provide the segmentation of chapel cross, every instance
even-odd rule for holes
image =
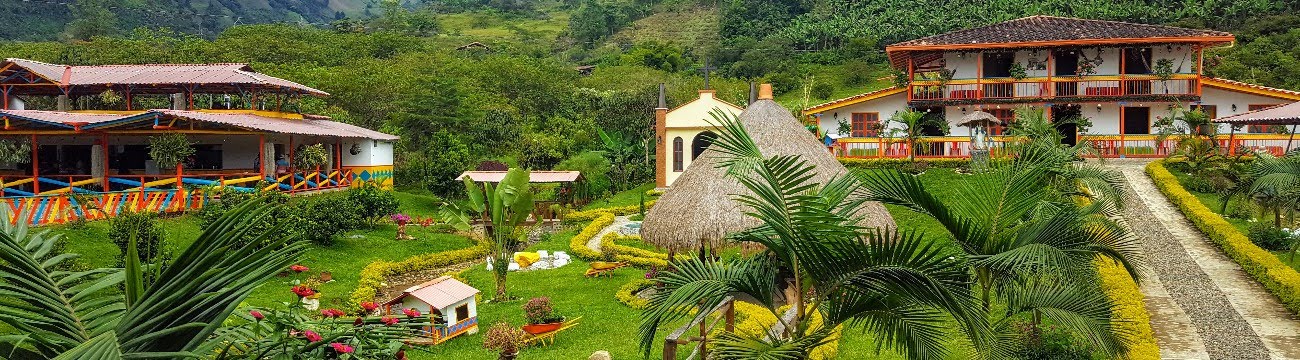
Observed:
[[[715,67],[710,65],[707,57],[704,62],[704,66],[698,69],[703,73],[704,79],[704,89],[710,89],[710,76],[711,71],[718,69]]]

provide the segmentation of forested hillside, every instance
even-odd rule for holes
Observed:
[[[712,85],[726,101],[744,102],[749,80],[774,82],[784,104],[793,109],[890,85],[891,71],[884,61],[883,46],[893,42],[1035,14],[1046,14],[1209,28],[1236,32],[1240,43],[1212,53],[1205,64],[1211,75],[1300,90],[1300,17],[1294,16],[1298,1],[1245,1],[957,0],[852,0],[472,0],[409,2],[367,0],[80,0],[71,6],[53,0],[1,1],[0,56],[73,64],[135,63],[248,62],[260,71],[320,88],[334,96],[307,100],[304,110],[401,135],[398,182],[442,193],[456,187],[443,180],[484,160],[498,160],[538,169],[580,169],[596,175],[612,172],[618,184],[598,179],[597,188],[621,188],[650,179],[648,144],[657,83],[669,83],[671,106],[689,100],[704,83],[699,69],[707,62],[712,68]],[[582,76],[575,66],[597,65],[593,75]],[[457,49],[476,41],[487,46]]]

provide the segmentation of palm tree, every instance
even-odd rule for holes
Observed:
[[[891,128],[891,137],[895,137],[899,132],[908,146],[908,159],[912,160],[917,152],[916,145],[922,141],[923,133],[923,128],[927,126],[937,126],[944,125],[941,117],[931,116],[928,113],[911,109],[909,109],[895,113],[889,121],[896,122],[902,127],[898,128]]]
[[[1294,152],[1280,158],[1267,153],[1259,153],[1250,170],[1251,183],[1247,191],[1252,198],[1262,205],[1263,211],[1272,210],[1273,214],[1275,227],[1282,227],[1282,210],[1294,211],[1300,201],[1300,152]]]
[[[1012,132],[1022,140],[1012,144],[1008,150],[1018,164],[1037,167],[1045,172],[1045,184],[1058,193],[1059,197],[1065,199],[1075,196],[1083,196],[1093,201],[1104,202],[1108,207],[1121,208],[1124,203],[1123,199],[1124,177],[1118,172],[1102,167],[1100,154],[1086,142],[1080,142],[1070,147],[1061,143],[1064,138],[1057,130],[1057,126],[1067,123],[1078,123],[1081,119],[1073,118],[1063,119],[1055,123],[1048,120],[1042,108],[1024,106],[1016,109]],[[1099,164],[1091,164],[1077,161],[1086,156],[1092,156],[1098,158]]]
[[[1109,257],[1121,264],[1139,281],[1136,263],[1141,257],[1138,240],[1106,215],[1114,206],[1103,201],[1080,206],[1068,200],[1077,197],[1058,193],[1048,184],[1059,170],[1022,158],[1013,164],[996,167],[993,172],[972,176],[960,184],[944,184],[958,187],[957,201],[943,203],[916,177],[894,171],[863,172],[862,177],[874,200],[901,206],[933,218],[946,228],[967,261],[979,287],[980,298],[986,310],[991,310],[995,294],[1008,306],[1008,315],[1024,312],[1031,313],[1036,322],[1043,315],[1090,339],[1093,346],[1109,355],[1122,354],[1127,346],[1110,329],[1110,303],[1093,282],[1076,280],[1094,278],[1093,260]],[[1007,323],[1012,315],[994,323],[996,330],[1008,330]]]
[[[502,301],[507,300],[506,285],[508,270],[514,253],[522,248],[528,233],[527,223],[534,209],[534,201],[529,182],[529,172],[518,168],[509,170],[499,184],[484,183],[481,187],[467,176],[463,180],[468,198],[464,206],[445,202],[440,210],[442,220],[463,231],[470,231],[474,220],[483,220],[485,236],[492,244],[492,263],[496,286],[495,300]]]
[[[241,243],[241,239],[268,210],[250,202],[235,209],[218,219],[170,264],[141,264],[132,238],[129,242],[125,269],[104,268],[82,271],[63,271],[62,264],[78,255],[56,251],[59,238],[45,231],[31,232],[22,224],[0,223],[0,293],[4,294],[6,307],[0,314],[0,321],[16,329],[18,334],[0,337],[0,341],[12,346],[10,358],[41,359],[102,359],[195,357],[191,352],[205,342],[239,304],[257,287],[294,263],[306,245],[289,237],[280,237],[281,231],[265,231],[254,243]],[[157,271],[156,281],[146,287],[142,279],[145,271]]]
[[[805,161],[793,155],[767,157],[760,153],[743,126],[730,114],[715,112],[721,132],[713,147],[728,156],[720,165],[728,168],[728,174],[753,193],[735,197],[761,225],[729,236],[733,241],[763,245],[765,252],[724,261],[709,261],[700,257],[674,261],[671,271],[661,272],[657,279],[664,287],[651,298],[640,326],[642,350],[648,356],[660,326],[718,306],[729,295],[739,293],[753,297],[780,319],[775,302],[778,268],[788,269],[795,281],[795,298],[784,300],[794,306],[795,318],[784,326],[787,332],[758,335],[723,334],[712,344],[713,356],[724,359],[797,359],[824,343],[839,325],[861,326],[877,337],[879,343],[918,359],[942,358],[948,351],[944,346],[948,315],[958,318],[977,346],[991,343],[987,322],[978,313],[978,304],[970,291],[970,277],[962,260],[949,258],[951,253],[923,239],[918,233],[860,228],[858,212],[865,203],[861,184],[851,176],[840,176],[823,185],[811,181],[812,167]],[[821,317],[820,326],[813,326],[813,317]]]

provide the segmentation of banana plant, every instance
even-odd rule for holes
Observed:
[[[440,211],[443,221],[462,231],[472,230],[474,220],[481,220],[484,225],[484,235],[492,244],[492,263],[496,287],[495,300],[506,300],[506,280],[509,265],[514,253],[523,247],[528,231],[528,224],[534,208],[534,199],[529,183],[529,172],[515,168],[509,170],[499,184],[485,183],[480,186],[468,177],[463,178],[468,199],[464,204],[444,203]]]
[[[46,231],[32,232],[23,224],[0,223],[0,295],[6,306],[0,307],[0,321],[17,330],[16,335],[0,336],[0,343],[7,345],[0,357],[28,359],[81,359],[100,360],[198,357],[195,352],[254,289],[296,261],[306,245],[291,238],[278,236],[279,231],[266,231],[252,244],[240,240],[269,209],[250,203],[233,210],[220,218],[170,264],[142,264],[133,245],[128,251],[124,269],[104,268],[83,271],[67,270],[67,263],[79,255],[60,251],[57,245],[59,237]],[[157,271],[157,280],[146,287],[142,278],[147,271]]]

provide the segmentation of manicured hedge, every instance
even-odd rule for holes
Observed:
[[[1116,333],[1127,334],[1130,347],[1127,359],[1132,360],[1160,360],[1160,352],[1150,324],[1150,316],[1144,305],[1144,297],[1130,275],[1124,267],[1109,259],[1102,259],[1097,261],[1098,273],[1104,292],[1114,305],[1112,316],[1116,321],[1112,325]]]
[[[645,279],[635,279],[624,285],[616,292],[615,297],[624,304],[634,309],[640,310],[645,309],[648,305],[648,301],[635,295],[635,293],[641,290],[655,285],[656,284],[653,280]]]
[[[761,306],[742,301],[735,301],[735,333],[740,334],[747,334],[753,336],[762,336],[768,333],[778,320],[769,310]],[[838,355],[838,349],[843,326],[835,329],[828,343],[813,350],[808,359],[812,360],[833,359]],[[819,312],[813,312],[810,328],[816,328],[822,326],[822,319]],[[783,314],[791,307],[787,305],[778,309],[776,313]],[[870,349],[854,349],[865,353]]]
[[[612,216],[625,216],[639,213],[641,209],[639,205],[631,205],[627,206],[599,208],[588,210],[572,212],[565,215],[564,220],[568,222],[576,222],[593,220],[604,215],[608,214]],[[654,204],[656,200],[648,200],[645,205],[647,210]]]
[[[570,250],[572,254],[581,259],[588,261],[598,261],[604,258],[603,254],[587,247],[587,242],[608,226],[614,222],[615,216],[612,212],[602,212],[588,224],[576,235],[570,241]]]
[[[357,288],[350,298],[352,305],[375,300],[375,294],[383,285],[387,277],[410,272],[430,269],[452,265],[465,262],[481,260],[489,254],[491,246],[486,240],[478,239],[475,246],[464,249],[427,254],[417,255],[399,262],[375,261],[365,267],[361,272]]]
[[[1243,234],[1219,215],[1208,208],[1180,185],[1176,177],[1165,168],[1164,161],[1155,161],[1146,166],[1146,171],[1156,185],[1172,203],[1176,205],[1191,222],[1206,235],[1249,274],[1263,285],[1272,293],[1293,313],[1300,314],[1300,273],[1282,262],[1273,254],[1256,246]]]
[[[851,169],[893,169],[903,171],[919,168],[928,168],[970,169],[971,161],[969,158],[935,158],[910,160],[903,158],[838,158],[841,164]],[[994,159],[993,162],[1009,161],[1005,159]]]

